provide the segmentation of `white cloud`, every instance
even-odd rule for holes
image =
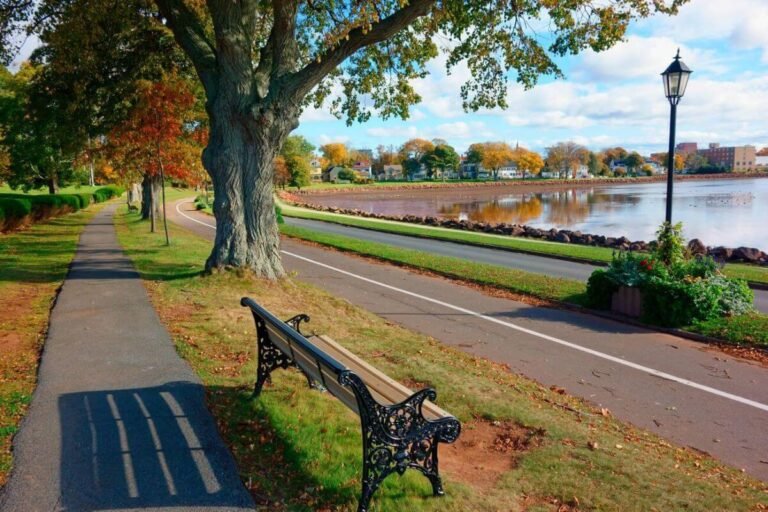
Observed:
[[[336,143],[346,143],[350,141],[350,137],[345,135],[334,135],[320,134],[319,139],[321,144]]]
[[[411,125],[406,127],[400,126],[378,127],[369,128],[365,130],[365,133],[373,137],[382,138],[402,138],[403,140],[412,138],[423,137],[420,133],[419,129]]]
[[[585,81],[585,80],[602,82],[611,81],[623,81],[635,78],[658,77],[672,60],[678,47],[684,60],[692,69],[705,69],[710,73],[723,73],[728,69],[713,51],[698,49],[691,46],[683,45],[669,37],[647,37],[631,35],[625,41],[619,43],[610,49],[599,53],[589,50],[577,59],[577,63],[569,78]]]
[[[768,3],[764,0],[696,0],[683,6],[677,16],[650,19],[643,22],[640,27],[651,29],[655,35],[662,35],[672,37],[679,41],[698,42],[710,40],[725,40],[738,49],[760,49],[763,53],[763,62],[768,62]]]

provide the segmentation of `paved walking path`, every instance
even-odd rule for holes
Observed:
[[[205,406],[202,384],[188,365],[177,356],[169,336],[156,315],[140,279],[118,243],[112,221],[115,206],[107,206],[84,230],[73,264],[53,310],[39,374],[39,383],[30,409],[14,442],[15,468],[0,501],[2,512],[22,511],[26,512],[120,510],[198,510],[213,511],[252,510],[255,506],[239,478],[235,464],[219,436],[213,419]]]

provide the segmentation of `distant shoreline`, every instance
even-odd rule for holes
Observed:
[[[563,179],[547,179],[513,180],[478,182],[419,182],[415,183],[395,182],[384,185],[358,185],[321,188],[311,188],[298,191],[290,189],[289,193],[302,196],[335,195],[352,195],[378,193],[388,194],[393,191],[404,192],[429,192],[437,190],[458,189],[476,190],[497,187],[520,190],[541,191],[568,188],[586,188],[598,185],[621,185],[646,184],[666,181],[666,174],[648,177],[623,178]],[[768,172],[761,173],[740,173],[689,175],[675,175],[675,182],[688,181],[717,180],[730,180],[768,178]]]

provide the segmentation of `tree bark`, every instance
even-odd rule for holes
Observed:
[[[48,186],[49,194],[57,194],[59,191],[59,187],[57,177],[58,176],[54,173],[49,177],[48,182]]]
[[[252,270],[257,276],[275,279],[285,275],[280,256],[280,242],[273,197],[273,161],[284,140],[297,123],[297,112],[277,115],[254,108],[261,115],[257,118],[250,113],[243,115],[237,112],[237,108],[220,105],[210,110],[211,124],[209,143],[203,154],[203,163],[212,179],[214,194],[213,209],[217,226],[214,246],[206,264],[206,270],[234,267],[243,267]]]
[[[161,194],[162,181],[159,175],[155,176],[144,175],[142,182],[142,193],[141,216],[143,220],[151,220],[160,218],[161,214],[161,206],[158,200]],[[152,230],[154,233],[154,226]]]

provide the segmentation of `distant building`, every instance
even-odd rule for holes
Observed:
[[[681,142],[676,145],[675,150],[676,153],[681,155],[684,157],[692,153],[696,153],[698,150],[698,144],[695,142]]]
[[[310,174],[311,181],[318,182],[322,181],[323,170],[322,169],[322,162],[319,157],[315,157],[311,159],[310,164],[311,169]]]
[[[706,157],[710,165],[722,167],[727,170],[736,171],[746,171],[756,166],[756,148],[752,146],[721,147],[719,143],[710,143],[708,149],[701,149],[696,152],[700,155]]]
[[[339,181],[338,175],[340,171],[341,171],[345,168],[341,166],[331,166],[322,171],[322,182],[328,182],[335,183]]]
[[[372,174],[372,169],[370,161],[359,161],[352,164],[352,169],[360,174],[364,178],[371,179],[373,175]]]
[[[763,168],[768,167],[768,155],[764,156],[756,156],[755,162],[755,166],[759,168]]]
[[[387,164],[383,166],[383,172],[378,175],[378,180],[399,180],[403,179],[403,169],[402,165],[398,164]]]

